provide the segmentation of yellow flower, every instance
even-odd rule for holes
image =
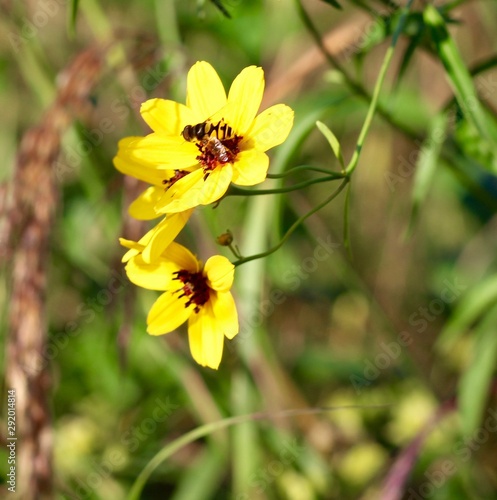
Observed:
[[[237,334],[239,329],[237,310],[230,290],[234,279],[234,266],[227,258],[217,255],[209,258],[204,265],[187,249],[178,243],[172,242],[154,262],[145,262],[141,253],[145,246],[134,242],[133,249],[138,253],[130,258],[126,266],[126,271],[130,280],[137,285],[148,289],[165,291],[152,306],[147,318],[148,334],[155,335],[169,333],[188,320],[188,333],[191,353],[196,362],[217,370],[221,361],[225,336],[230,340]]]
[[[188,72],[186,105],[169,100],[153,99],[145,102],[141,108],[142,117],[154,132],[144,137],[130,137],[121,141],[114,163],[118,170],[153,184],[135,203],[131,210],[132,215],[147,218],[154,214],[181,212],[199,205],[207,205],[220,199],[226,192],[231,182],[238,185],[251,186],[265,181],[270,161],[265,151],[282,143],[287,137],[293,124],[293,110],[286,105],[277,104],[257,115],[264,91],[264,76],[262,68],[251,66],[246,68],[235,78],[227,96],[220,79],[213,67],[206,62],[197,62]]]
[[[140,253],[145,262],[149,263],[159,258],[162,253],[173,241],[186,224],[194,209],[189,210],[168,215],[159,223],[142,237],[137,243],[133,241],[122,238],[118,239],[122,245],[130,249],[122,258],[122,262],[128,262],[131,258]]]

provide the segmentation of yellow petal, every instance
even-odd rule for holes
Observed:
[[[142,137],[129,137],[119,141],[119,149],[117,154],[113,161],[115,168],[122,173],[126,175],[129,175],[150,184],[161,185],[162,181],[164,178],[164,171],[157,170],[155,165],[150,166],[138,161],[130,156],[127,151],[132,143],[141,138]]]
[[[174,263],[178,270],[186,270],[190,272],[199,272],[201,266],[197,258],[185,247],[173,241],[164,251],[161,258],[165,259]]]
[[[212,309],[214,314],[217,327],[219,328],[228,339],[232,339],[239,332],[239,326],[237,310],[232,294],[228,292],[219,292],[215,293],[212,293],[211,297]]]
[[[174,293],[171,291],[165,291],[156,301],[153,305],[147,317],[147,332],[152,335],[159,335],[169,333],[177,328],[188,319],[194,308],[194,304],[186,307],[187,297],[178,298],[181,293]]]
[[[229,291],[233,283],[234,277],[234,266],[225,256],[216,255],[209,258],[206,262],[204,268],[204,273],[207,278],[209,287],[216,291],[220,291],[225,292]]]
[[[246,68],[236,77],[231,86],[228,96],[228,104],[225,119],[238,135],[244,136],[247,131],[251,126],[260,106],[264,90],[264,73],[261,67],[251,66]]]
[[[137,285],[147,289],[156,290],[165,290],[170,286],[173,279],[173,273],[179,269],[174,262],[164,260],[160,260],[153,263],[145,263],[141,255],[137,255],[129,260],[125,268],[127,274],[130,281]]]
[[[141,163],[146,166],[172,170],[184,170],[193,167],[199,163],[196,159],[199,152],[194,143],[187,142],[181,137],[166,137],[154,133],[144,137],[136,139],[124,149],[118,153],[122,158]]]
[[[141,244],[142,240],[145,238],[144,236],[140,242],[136,242],[131,240],[128,240],[123,238],[119,238],[120,244],[125,247],[131,249],[123,255],[121,262],[125,263],[128,262],[131,258],[139,254],[143,251],[145,243]]]
[[[171,170],[159,170],[156,166],[152,167],[144,165],[143,163],[120,156],[116,156],[113,160],[114,165],[117,170],[124,174],[153,185],[161,186],[163,180],[173,176],[175,171]]]
[[[156,213],[154,207],[157,202],[164,193],[164,186],[151,186],[136,198],[130,205],[128,210],[130,215],[134,218],[140,220],[150,220],[158,217],[161,215]]]
[[[208,301],[200,310],[199,313],[194,313],[190,316],[189,325],[189,340],[191,353],[196,362],[203,366],[207,366],[213,369],[218,369],[222,358],[224,342],[224,335],[217,326],[212,309]]]
[[[187,98],[186,103],[188,107],[202,117],[197,123],[204,121],[211,117],[221,108],[226,104],[226,93],[223,85],[218,75],[212,66],[203,60],[193,65],[188,74],[187,79]],[[193,121],[188,124],[194,125],[197,124]]]
[[[188,124],[197,123],[202,121],[202,115],[182,104],[169,100],[157,98],[148,100],[141,105],[140,113],[145,121],[154,132],[163,135],[180,136],[184,128]]]
[[[172,185],[158,202],[155,208],[158,213],[174,213],[184,211],[195,207],[199,205],[206,205],[219,200],[226,192],[229,186],[234,171],[229,163],[214,169],[204,181],[205,175],[203,169],[196,170],[188,174]]]
[[[247,132],[239,146],[244,149],[253,148],[261,151],[265,151],[284,142],[288,136],[293,125],[294,117],[294,113],[291,108],[283,104],[277,104],[267,109],[257,116],[254,121],[251,128]]]
[[[252,149],[250,150],[241,152],[237,155],[237,159],[234,165],[234,169],[232,181],[235,184],[243,186],[250,186],[258,184],[262,182],[266,179],[267,173],[269,166],[269,157],[263,152]]]
[[[202,366],[207,366],[204,359],[203,342],[203,337],[202,324],[199,317],[199,313],[192,313],[189,318],[188,329],[189,345],[191,354],[193,358],[198,364]]]
[[[233,171],[231,164],[225,164],[216,168],[212,171],[204,182],[199,200],[199,204],[206,205],[216,202],[225,194],[231,182]]]
[[[150,231],[152,234],[147,244],[142,253],[143,260],[146,262],[151,262],[158,259],[165,249],[170,245],[186,224],[193,210],[169,215],[164,218],[155,228]]]
[[[176,182],[170,187],[166,191],[158,202],[155,208],[158,213],[173,213],[182,212],[198,206],[202,188],[204,183],[203,179],[204,175],[203,169],[197,169],[187,175]]]
[[[119,238],[119,241],[121,245],[127,248],[131,249],[135,249],[139,252],[140,252],[145,248],[144,245],[147,244],[142,242],[146,237],[145,235],[140,241],[140,242],[137,242],[123,238]]]

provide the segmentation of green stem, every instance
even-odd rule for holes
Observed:
[[[235,257],[238,259],[242,258],[242,257],[239,251],[237,246],[232,244],[231,243],[228,247]]]
[[[325,200],[296,221],[287,231],[279,243],[267,251],[247,257],[243,257],[234,262],[235,266],[257,259],[265,257],[275,252],[281,247],[300,224],[331,201],[344,189],[357,165],[364,142],[368,133],[375,113],[378,106],[379,95],[399,37],[403,30],[404,25],[413,0],[408,0],[406,6],[393,35],[391,44],[386,53],[375,85],[366,117],[360,132],[355,150],[349,163],[345,170],[345,176],[339,173],[297,184],[286,188],[262,190],[247,190],[240,188],[232,188],[227,195],[236,195],[279,194],[304,188],[312,184],[324,182],[338,178],[344,178],[339,187]],[[302,5],[300,0],[296,0],[298,7],[305,24],[316,40],[316,42],[327,58],[344,76],[350,86],[360,94],[364,95],[365,91],[352,80],[341,67],[334,57],[326,51],[320,36]]]
[[[370,102],[372,98],[368,91],[358,82],[353,79],[344,69],[343,67],[334,56],[330,54],[323,43],[320,33],[314,25],[306,10],[304,8],[300,0],[296,0],[297,8],[304,24],[313,38],[316,44],[329,64],[333,66],[341,74],[346,85],[356,94],[368,102]],[[384,118],[389,123],[397,129],[401,130],[404,134],[414,140],[422,139],[417,132],[413,130],[406,124],[398,121],[379,103],[377,109],[378,114]],[[399,22],[399,26],[403,26],[405,19],[405,14]],[[409,10],[413,0],[409,0],[408,5],[406,10]],[[395,42],[398,41],[395,32],[394,37]]]
[[[282,173],[276,174],[268,174],[266,178],[275,179],[283,178],[285,177],[301,171],[310,171],[322,173],[329,175],[336,175],[338,179],[339,177],[342,178],[343,176],[342,174],[325,169],[317,167],[309,166],[299,166],[288,170]]]
[[[295,221],[285,234],[278,244],[264,252],[247,257],[244,257],[238,260],[233,263],[235,267],[250,261],[266,257],[279,249],[288,239],[297,228],[300,225],[308,218],[332,201],[342,191],[349,181],[349,178],[344,178],[339,187],[326,199],[304,215]]]
[[[328,62],[340,72],[349,88],[359,95],[369,100],[369,96],[366,90],[354,80],[349,75],[335,57],[330,53],[328,51],[323,43],[321,35],[315,26],[306,10],[305,9],[302,4],[302,0],[296,0],[297,8],[304,24],[320,50]]]
[[[407,5],[400,19],[392,38],[392,41],[385,55],[373,92],[367,115],[364,122],[358,139],[357,144],[351,159],[346,169],[347,176],[350,176],[356,168],[362,149],[365,139],[369,131],[378,103],[380,92],[384,82],[385,76],[392,59],[395,47],[399,37],[402,32],[409,10],[414,0],[408,0]]]
[[[254,190],[241,188],[235,186],[231,186],[226,196],[252,196],[259,195],[282,194],[302,189],[317,183],[327,182],[331,180],[342,179],[346,176],[340,173],[335,174],[313,179],[286,187],[281,188],[267,189],[263,190],[263,189]]]
[[[128,500],[136,500],[140,498],[140,494],[148,479],[154,470],[164,461],[187,444],[191,443],[200,438],[208,435],[215,431],[238,424],[251,421],[273,418],[287,418],[292,416],[296,416],[309,414],[319,414],[341,410],[372,408],[381,409],[388,407],[390,404],[379,404],[377,405],[354,405],[335,407],[325,407],[301,409],[292,409],[271,413],[266,413],[260,412],[231,417],[218,421],[205,424],[186,433],[167,445],[154,456],[142,471],[136,479],[128,495]]]

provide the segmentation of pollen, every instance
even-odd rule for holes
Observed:
[[[196,143],[196,145],[200,153],[196,158],[199,162],[204,170],[204,181],[210,173],[216,168],[224,165],[228,163],[234,163],[240,150],[238,146],[243,137],[236,135],[228,139],[221,140],[214,136],[202,140]]]
[[[200,306],[203,306],[209,299],[210,293],[206,278],[202,272],[194,273],[185,270],[181,270],[174,273],[176,275],[175,280],[179,280],[183,285],[177,292],[182,292],[179,298],[188,297],[188,301],[186,302],[185,307],[189,307],[192,303],[196,305],[194,310],[197,314],[200,310]]]

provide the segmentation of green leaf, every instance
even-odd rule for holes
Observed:
[[[457,100],[466,118],[474,125],[481,137],[491,143],[497,140],[497,132],[494,123],[488,120],[477,94],[471,75],[446,27],[446,22],[434,6],[429,4],[424,11],[424,19],[426,24],[429,28],[437,53],[445,68],[447,73],[447,77],[452,87]],[[495,146],[493,146],[493,151],[495,156]]]
[[[473,361],[470,367],[464,373],[460,381],[458,391],[458,397],[460,413],[462,421],[463,432],[467,435],[472,434],[478,427],[481,421],[490,386],[491,379],[497,358],[497,337],[495,329],[497,322],[497,306],[494,306],[488,313],[477,329],[478,338],[474,347],[473,357]]]
[[[422,19],[416,24],[412,23],[416,31],[410,36],[410,41],[403,54],[402,59],[398,73],[396,78],[395,85],[397,88],[400,83],[408,68],[410,68],[410,63],[414,54],[416,50],[423,40],[424,36],[424,26]],[[406,32],[408,27],[406,27]]]
[[[211,1],[226,18],[231,19],[231,16],[222,3],[221,0],[211,0]]]
[[[428,194],[436,168],[439,162],[439,158],[442,147],[446,137],[446,132],[448,120],[448,113],[441,113],[434,118],[426,141],[421,147],[415,170],[414,185],[412,195],[412,210],[408,233],[412,233],[411,232],[418,219],[420,209]]]
[[[436,349],[443,352],[449,349],[457,339],[475,323],[486,311],[497,303],[497,275],[493,275],[477,285],[470,291],[464,295],[440,335],[435,345]]]
[[[79,4],[79,0],[70,0],[70,3],[68,11],[68,33],[72,36],[74,36],[76,29],[76,24]]]
[[[342,10],[342,6],[335,0],[321,0],[324,2],[338,9]]]
[[[331,130],[323,123],[317,120],[316,125],[320,131],[325,137],[329,143],[331,147],[343,170],[345,167],[340,144],[338,140]]]

